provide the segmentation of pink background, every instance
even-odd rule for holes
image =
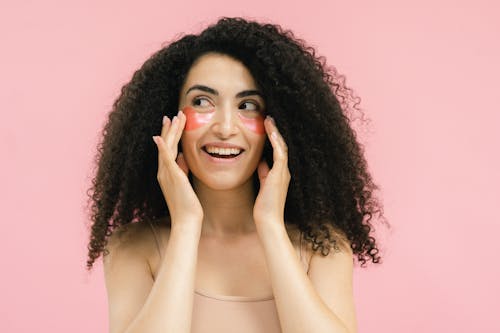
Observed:
[[[384,264],[355,271],[355,296],[360,332],[459,332],[500,331],[498,316],[499,300],[498,235],[500,231],[498,212],[500,182],[498,80],[500,76],[499,5],[493,1],[397,1],[305,1],[297,5],[289,1],[156,1],[51,1],[3,1],[0,5],[0,93],[2,118],[0,122],[2,233],[1,249],[2,271],[0,318],[0,332],[105,332],[107,328],[107,301],[101,262],[90,276],[84,271],[88,235],[84,207],[96,141],[107,112],[122,86],[151,53],[183,32],[197,32],[221,16],[242,16],[279,23],[303,38],[343,74],[362,100],[361,105],[372,122],[363,135],[370,168],[382,191],[387,216],[393,229],[379,228]]]

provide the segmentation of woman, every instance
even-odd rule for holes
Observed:
[[[240,18],[223,18],[198,35],[186,35],[154,54],[135,74],[113,106],[99,150],[97,174],[92,186],[92,227],[87,266],[89,270],[102,251],[109,304],[109,332],[357,332],[352,286],[353,253],[364,265],[368,256],[376,264],[380,259],[369,221],[375,213],[382,213],[381,207],[371,194],[377,187],[372,182],[359,144],[346,116],[353,96],[338,77],[329,73],[304,43],[279,26],[248,21]]]

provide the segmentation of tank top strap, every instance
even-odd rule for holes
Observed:
[[[156,245],[160,258],[162,258],[162,252],[161,250],[162,246],[161,238],[155,229],[152,223],[149,220],[147,221],[152,231],[155,241]]]
[[[300,261],[301,261],[306,272],[307,274],[309,271],[309,263],[307,259],[307,254],[306,247],[307,243],[304,241],[303,240],[303,233],[304,232],[300,231],[299,252]]]

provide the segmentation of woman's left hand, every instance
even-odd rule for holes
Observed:
[[[273,165],[271,170],[264,159],[259,164],[257,170],[260,183],[260,189],[255,202],[253,210],[253,216],[257,228],[273,225],[284,225],[284,210],[288,188],[291,176],[288,167],[288,149],[284,140],[271,117],[267,117],[264,122],[265,129],[273,148]]]

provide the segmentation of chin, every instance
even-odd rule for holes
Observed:
[[[253,186],[253,179],[251,175],[247,178],[238,177],[234,175],[226,175],[220,174],[218,175],[214,175],[207,177],[196,177],[197,181],[212,190],[219,191],[223,191],[234,190],[246,186]]]

